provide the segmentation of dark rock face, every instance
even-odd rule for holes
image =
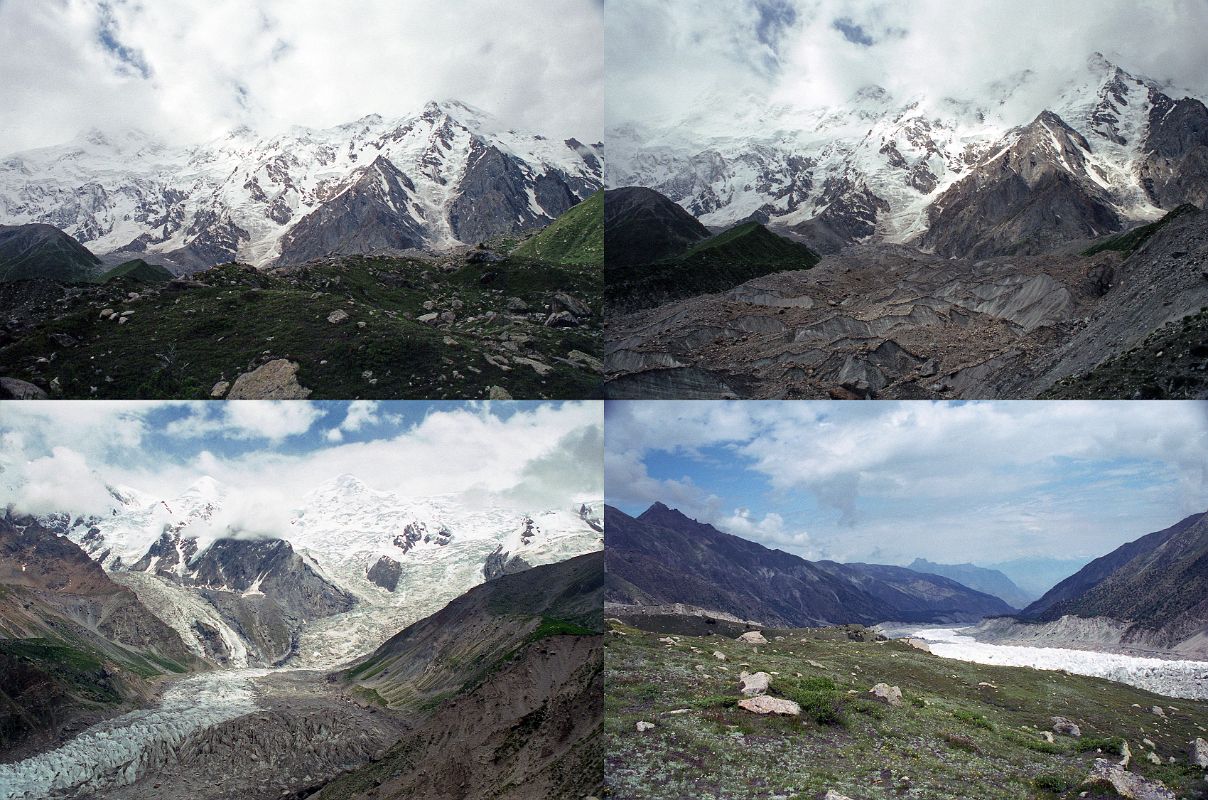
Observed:
[[[48,224],[28,224],[24,225],[0,225],[0,281],[11,281],[37,279],[77,282],[89,280],[99,272],[100,260],[71,236]]]
[[[852,623],[870,624],[890,620],[918,622],[970,621],[1011,611],[1002,600],[972,590],[948,579],[891,566],[809,561],[778,550],[771,550],[693,520],[657,503],[636,519],[612,508],[606,508],[608,584],[605,597],[612,602],[641,605],[668,605],[681,603],[767,624],[791,627]]]
[[[282,239],[278,265],[298,264],[327,255],[421,248],[427,242],[424,227],[408,210],[415,187],[411,180],[384,157],[380,157],[361,172],[357,180],[347,190],[298,222]]]
[[[1143,536],[1091,562],[1078,572],[1058,584],[1019,615],[1025,621],[1052,621],[1062,616],[1105,617],[1133,624],[1126,638],[1172,648],[1202,633],[1208,622],[1208,513],[1189,517],[1166,529]]]
[[[1016,608],[1021,608],[1028,604],[1029,596],[1013,582],[1008,576],[997,570],[980,567],[972,564],[939,564],[917,557],[908,567],[917,572],[934,574],[949,578],[976,590],[998,597]]]
[[[483,572],[486,579],[491,580],[504,575],[514,574],[530,569],[531,565],[524,559],[518,555],[511,556],[502,549],[502,544],[497,549],[487,556]]]
[[[181,571],[197,553],[197,539],[182,539],[178,530],[165,530],[157,541],[151,545],[146,554],[137,562],[128,568],[133,571],[147,572],[154,563],[156,574],[172,576]]]
[[[372,582],[392,593],[396,590],[401,574],[401,564],[388,556],[382,555],[367,572],[367,578]]]
[[[875,234],[878,216],[891,210],[889,204],[870,190],[862,181],[857,181],[847,176],[831,176],[823,186],[823,193],[819,203],[827,205],[825,210],[817,216],[791,229],[799,234],[814,248],[825,253],[837,252],[841,248]],[[933,184],[935,180],[932,175],[930,179]]]
[[[710,231],[687,211],[656,191],[639,187],[628,187],[604,192],[605,269],[646,264],[681,254],[694,244],[709,238]]]
[[[1091,149],[1087,140],[1054,114],[1046,111],[1030,124],[1010,134],[1016,140],[1000,155],[982,163],[940,196],[929,210],[929,228],[918,244],[941,255],[977,258],[988,256],[1037,253],[1068,240],[1093,237],[1120,230],[1123,224],[1106,192],[1089,178],[1087,156]]]
[[[1208,205],[1208,110],[1200,100],[1185,98],[1175,101],[1158,92],[1151,90],[1150,129],[1144,148],[1144,159],[1140,166],[1143,187],[1154,203],[1162,208],[1171,209],[1183,203],[1192,203],[1202,208]]]

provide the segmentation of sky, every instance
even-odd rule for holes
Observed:
[[[429,100],[458,99],[497,115],[507,124],[553,137],[600,141],[603,80],[602,7],[598,0],[344,0],[0,0],[0,154],[64,142],[94,127],[107,131],[136,127],[184,144],[205,141],[242,124],[269,134],[296,125],[327,128],[377,112],[387,118],[417,111]]]
[[[174,498],[200,478],[211,477],[231,488],[226,508],[247,518],[224,521],[234,530],[244,525],[268,534],[286,524],[302,495],[343,474],[354,475],[372,488],[409,497],[454,494],[467,503],[490,503],[534,512],[602,498],[602,411],[598,403],[567,403],[279,402],[269,401],[216,403],[61,401],[53,403],[9,402],[0,405],[0,508],[12,505],[18,513],[101,513],[112,504],[106,486],[127,486],[161,498]]]
[[[732,534],[812,559],[907,564],[919,556],[938,563],[994,564],[1019,558],[1090,559],[1208,508],[1208,403],[1191,401],[910,403],[744,402],[611,402],[606,405],[605,502],[635,516],[656,500]]]
[[[1203,47],[1203,32],[1208,29],[1208,2],[1201,0],[930,0],[606,0],[606,126],[611,128],[628,123],[673,124],[685,118],[724,117],[738,110],[775,103],[802,108],[840,105],[862,87],[878,84],[905,101],[919,96],[969,98],[990,82],[1011,80],[1027,69],[1035,73],[1020,96],[1014,125],[1035,117],[1055,96],[1056,89],[1096,51],[1129,70],[1208,98],[1208,48]]]

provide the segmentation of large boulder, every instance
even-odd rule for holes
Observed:
[[[770,677],[767,673],[761,672],[757,672],[752,674],[744,674],[740,677],[739,686],[740,692],[745,696],[749,696],[763,695],[768,691],[770,683]]]
[[[1176,795],[1159,781],[1152,781],[1130,772],[1119,765],[1106,759],[1096,759],[1094,765],[1083,786],[1093,788],[1097,785],[1110,785],[1119,796],[1135,800],[1177,800]]]
[[[1208,770],[1208,741],[1202,738],[1197,737],[1190,745],[1189,749],[1190,753],[1190,759],[1195,765]]]
[[[1067,718],[1059,716],[1055,716],[1051,718],[1052,724],[1052,731],[1057,734],[1064,735],[1080,739],[1081,735],[1079,726]]]
[[[250,372],[240,375],[235,381],[227,396],[227,400],[274,399],[306,399],[312,392],[298,383],[296,375],[300,364],[284,359],[275,359]]]
[[[738,708],[760,715],[766,715],[770,714],[792,716],[800,715],[801,711],[800,706],[794,701],[762,695],[746,698],[738,700]]]
[[[738,641],[753,644],[767,644],[767,640],[760,631],[749,631],[738,637]]]
[[[902,702],[902,693],[899,687],[890,685],[883,683],[878,683],[869,690],[869,695],[874,699],[892,706],[899,706]]]
[[[18,379],[6,377],[0,377],[0,400],[44,400],[48,398],[47,393],[36,385]]]

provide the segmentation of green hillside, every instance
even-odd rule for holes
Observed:
[[[525,242],[511,254],[515,258],[564,265],[586,265],[603,266],[604,254],[604,194],[602,189],[564,213],[547,227]]]
[[[1183,204],[1174,209],[1155,222],[1138,227],[1132,230],[1097,243],[1082,253],[1087,256],[1106,251],[1122,252],[1127,256],[1137,249],[1166,225],[1178,217],[1190,213],[1199,213],[1199,209],[1194,204]]]
[[[608,305],[621,310],[633,310],[657,305],[684,297],[723,291],[760,276],[785,271],[808,269],[820,262],[820,256],[806,246],[773,233],[760,223],[749,221],[699,243],[680,256],[651,264],[619,268],[612,272],[605,291]]]
[[[40,279],[74,283],[90,281],[95,275],[101,261],[73,238],[52,226],[43,224],[28,224],[16,226],[0,225],[0,282]]]
[[[141,259],[135,259],[123,263],[105,272],[97,279],[97,283],[105,283],[124,278],[143,283],[162,283],[172,280],[174,276],[170,271],[159,265],[150,264]]]

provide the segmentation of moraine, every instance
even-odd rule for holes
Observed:
[[[1203,700],[1208,698],[1208,661],[1176,660],[1061,648],[990,644],[981,642],[962,632],[970,629],[962,627],[913,629],[905,635],[925,640],[932,653],[942,657],[1001,666],[1022,666],[1048,670],[1062,670],[1071,673],[1108,679],[1171,697]]]

